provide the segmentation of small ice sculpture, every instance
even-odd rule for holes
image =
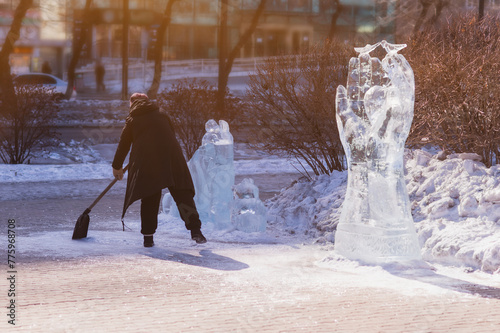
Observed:
[[[258,188],[254,183],[253,179],[245,178],[242,182],[234,187],[234,199],[232,211],[232,222],[235,228],[238,230],[246,232],[263,232],[266,230],[267,222],[267,210],[265,206],[259,198],[259,192]]]
[[[414,97],[414,77],[412,69],[404,57],[396,52],[407,46],[391,44],[383,41],[377,44],[355,49],[359,54],[357,58],[350,58],[347,87],[339,86],[336,94],[337,122],[341,140],[345,151],[348,164],[348,182],[347,191],[335,237],[335,251],[348,258],[360,260],[371,263],[378,263],[399,260],[412,260],[421,258],[419,245],[411,213],[411,209],[404,176],[403,156],[405,143],[413,119]],[[382,61],[368,54],[380,45],[388,52]]]
[[[233,138],[230,132],[228,123],[221,119],[218,125],[215,120],[210,119],[205,125],[206,133],[202,140],[202,144],[195,153],[188,163],[196,193],[194,199],[201,221],[214,223],[217,229],[227,229],[231,228],[231,218],[232,188],[234,184],[235,175],[233,159],[234,158],[233,145]],[[170,195],[165,195],[162,203],[164,212],[168,212],[178,217],[179,213]]]

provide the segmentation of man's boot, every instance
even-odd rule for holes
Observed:
[[[144,235],[144,247],[152,247],[154,246],[153,235]]]
[[[191,236],[192,240],[195,240],[197,244],[202,244],[207,242],[207,240],[201,232],[201,230],[199,229],[197,230],[191,230]]]

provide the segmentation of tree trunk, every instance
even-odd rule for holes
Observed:
[[[89,16],[90,8],[92,4],[92,0],[86,0],[85,9],[84,7],[83,17],[81,18],[80,31],[78,35],[76,35],[76,31],[74,32],[73,39],[73,52],[72,57],[68,66],[68,83],[64,98],[66,99],[70,99],[72,95],[74,87],[75,75],[75,70],[84,46],[87,40],[87,35],[89,23]]]
[[[335,5],[335,10],[332,15],[329,33],[327,38],[330,40],[334,38],[336,31],[337,25],[337,21],[340,15],[344,8],[344,7],[340,2],[340,0],[333,0],[333,4]]]
[[[216,101],[216,108],[218,113],[223,117],[225,117],[225,99],[227,83],[229,73],[226,73],[226,67],[228,43],[227,32],[227,0],[220,0],[220,20],[218,40],[219,55],[218,74],[218,87]]]
[[[421,0],[419,1],[422,7],[419,17],[418,17],[413,30],[413,34],[415,34],[419,31],[422,26],[429,9],[432,3],[432,0]]]
[[[399,20],[401,9],[401,0],[396,0],[395,5],[394,27],[394,32],[395,42],[396,44],[400,44],[399,43],[400,38],[398,34],[399,24],[398,24],[400,20]]]
[[[0,85],[2,92],[3,105],[0,111],[0,115],[7,115],[16,112],[17,106],[17,99],[11,76],[11,68],[9,62],[9,58],[14,49],[14,45],[19,38],[22,21],[28,10],[33,4],[33,0],[21,0],[16,8],[11,26],[4,43],[0,52]]]
[[[429,21],[427,25],[431,26],[437,23],[438,20],[441,15],[443,9],[449,5],[449,0],[437,0],[437,4],[436,2],[435,7],[436,8],[435,13]]]
[[[123,0],[123,22],[122,45],[122,100],[128,100],[128,50],[129,28],[130,17],[129,6],[129,0]]]
[[[174,3],[179,0],[169,0],[166,6],[162,21],[160,26],[157,32],[157,40],[155,41],[154,68],[154,75],[152,83],[147,93],[150,98],[155,99],[157,96],[158,90],[161,82],[162,72],[163,48],[167,27],[169,26],[171,21],[172,7]]]
[[[479,8],[478,17],[478,21],[480,21],[482,20],[484,16],[485,0],[479,0]]]
[[[219,41],[219,70],[218,85],[216,106],[217,110],[221,116],[226,117],[227,115],[225,104],[225,99],[229,76],[235,59],[238,55],[240,51],[256,30],[259,19],[263,12],[267,0],[261,0],[253,16],[250,24],[246,31],[242,34],[234,48],[227,55],[227,0],[221,0],[221,6],[225,4],[225,14],[223,8],[221,8],[221,27]],[[226,40],[221,40],[222,36]]]

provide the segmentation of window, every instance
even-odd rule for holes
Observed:
[[[258,6],[259,1],[257,0],[242,0],[241,8],[244,9],[248,9],[255,10]]]
[[[288,11],[301,12],[310,12],[311,10],[311,1],[309,0],[289,0],[288,3]]]
[[[479,5],[479,1],[477,0],[466,0],[465,3],[465,7],[468,9],[474,9],[478,7]],[[485,9],[487,9],[489,7],[496,7],[500,6],[500,0],[485,0]]]
[[[266,3],[266,9],[272,11],[286,11],[288,6],[287,5],[287,0],[268,0]]]
[[[92,5],[96,6],[94,7],[105,8],[110,8],[111,6],[111,4],[109,0],[102,0]],[[83,6],[85,5],[84,3]]]
[[[172,11],[176,13],[183,14],[189,14],[193,12],[193,6],[192,2],[188,1],[176,1],[173,6]]]
[[[21,0],[0,0],[0,9],[9,9],[13,10],[19,5],[20,1]],[[32,8],[36,8],[40,7],[40,0],[33,0],[33,3]]]
[[[197,14],[206,15],[206,14],[215,13],[217,12],[217,6],[218,2],[212,2],[204,0],[198,0],[196,3],[195,9]]]

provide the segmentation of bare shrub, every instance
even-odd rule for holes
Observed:
[[[17,111],[4,114],[0,117],[0,158],[4,163],[15,164],[22,164],[29,160],[34,149],[41,147],[51,140],[57,137],[54,127],[54,122],[60,107],[56,102],[56,97],[52,90],[39,86],[25,85],[27,86],[16,86],[15,89],[17,97]]]
[[[298,56],[280,56],[267,59],[265,63],[258,67],[256,75],[250,77],[249,90],[247,94],[251,108],[248,121],[253,124],[252,141],[271,153],[284,153],[289,157],[304,161],[316,175],[327,174],[344,168],[344,154],[336,124],[335,107],[336,87],[347,80],[348,65],[350,57],[355,55],[353,47],[337,41],[329,41],[321,45],[316,45]]]
[[[487,166],[491,166],[495,161],[499,164],[500,119],[500,18],[486,17],[479,23],[475,15],[469,15],[455,18],[438,31],[429,31],[419,34],[409,41],[407,57],[414,71],[416,83],[415,114],[411,132],[407,142],[410,147],[417,148],[427,145],[436,146],[443,150],[451,153],[466,152],[474,152],[480,155]]]
[[[161,91],[157,98],[158,103],[161,109],[169,115],[172,121],[174,129],[184,151],[186,158],[190,159],[201,144],[203,136],[205,133],[205,124],[208,120],[213,119],[217,121],[221,120],[221,115],[216,108],[216,101],[217,87],[204,80],[190,79],[182,79],[173,84],[171,88]],[[226,107],[228,118],[224,119],[230,123],[236,110],[243,108],[240,100],[232,95],[228,90],[226,96]]]

